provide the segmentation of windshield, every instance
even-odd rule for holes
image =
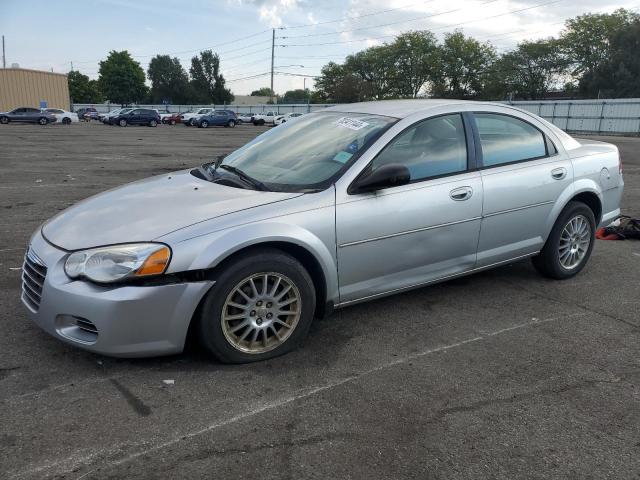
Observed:
[[[222,164],[233,166],[274,190],[296,190],[320,187],[341,171],[362,152],[368,144],[398,119],[374,115],[337,112],[323,112],[305,115],[295,122],[287,123],[259,136],[224,159]]]

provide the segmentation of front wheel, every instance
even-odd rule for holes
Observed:
[[[173,126],[174,125],[176,124],[176,121],[172,119],[169,121],[169,124]]]
[[[3,117],[0,117],[0,124],[4,124],[5,125],[9,123],[9,118],[5,116],[1,116]]]
[[[39,124],[42,125],[47,125],[48,123],[48,122],[47,118],[43,117],[40,117],[38,121]]]
[[[68,117],[64,117],[62,120],[62,124],[68,125],[71,124],[71,119]]]
[[[204,128],[208,128],[209,125],[207,121],[202,121],[201,123],[200,121],[199,127]]]
[[[233,120],[230,120],[227,124],[228,127],[230,128],[234,128],[236,124]]]
[[[118,123],[120,127],[126,127],[127,125],[127,121],[125,119],[121,119]]]
[[[570,202],[560,214],[540,254],[532,259],[535,268],[545,276],[555,279],[566,279],[575,276],[584,268],[590,257],[595,239],[596,221],[593,211],[586,205],[580,202]]]
[[[152,127],[157,127],[157,122],[156,120],[152,120],[149,122],[149,126]]]
[[[305,268],[294,258],[279,250],[271,249],[260,249],[243,256],[223,269],[217,277],[216,283],[205,298],[198,323],[199,336],[203,346],[219,360],[228,363],[245,363],[263,360],[281,355],[294,349],[306,335],[313,318],[316,300],[313,282]]]

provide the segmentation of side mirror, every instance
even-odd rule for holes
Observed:
[[[410,173],[407,167],[401,164],[388,164],[382,166],[374,171],[359,178],[352,186],[349,193],[359,193],[370,192],[386,188],[408,184],[410,181]]]

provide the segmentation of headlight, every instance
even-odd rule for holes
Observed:
[[[96,282],[106,283],[161,274],[167,270],[171,256],[171,251],[168,246],[157,243],[139,243],[137,244],[126,244],[92,249],[76,252],[70,255],[65,263],[65,273],[72,279],[83,277]]]

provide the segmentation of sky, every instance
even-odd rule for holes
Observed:
[[[342,62],[347,55],[371,46],[392,41],[395,35],[410,30],[432,30],[440,40],[445,33],[458,29],[483,41],[490,41],[500,52],[513,48],[518,42],[558,35],[566,19],[589,12],[610,12],[622,7],[640,12],[640,0],[444,0],[181,0],[0,0],[0,34],[5,35],[7,68],[16,62],[21,67],[67,73],[72,67],[94,79],[98,76],[99,61],[105,59],[110,50],[128,50],[146,71],[149,60],[157,54],[168,54],[179,59],[188,72],[191,58],[201,50],[211,49],[220,55],[222,71],[232,92],[237,95],[245,95],[270,83],[272,33],[275,28],[274,90],[281,94],[290,89],[311,87],[322,66],[330,61]]]

